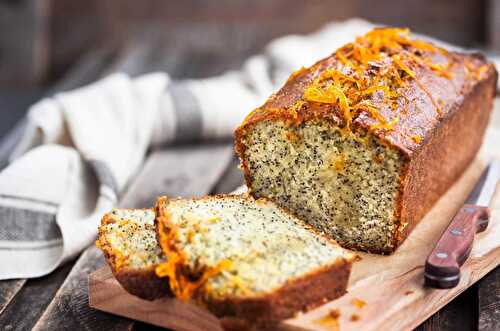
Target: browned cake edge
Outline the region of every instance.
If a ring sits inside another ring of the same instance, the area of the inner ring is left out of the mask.
[[[168,282],[165,278],[161,278],[157,277],[155,272],[156,264],[146,269],[123,269],[119,271],[112,270],[114,276],[124,289],[131,294],[146,300],[154,300],[163,297],[172,296]]]
[[[348,257],[338,257],[334,263],[317,269],[303,276],[292,279],[283,286],[271,293],[265,295],[245,298],[228,298],[221,300],[211,300],[203,299],[202,304],[215,315],[221,319],[230,318],[235,318],[232,322],[242,321],[242,323],[248,322],[252,325],[258,325],[265,328],[271,327],[281,320],[292,317],[301,312],[311,309],[341,296],[346,293],[351,267],[356,255],[351,253]],[[163,211],[170,199],[166,197],[159,197],[155,208],[157,217],[155,221],[157,232],[161,231],[159,223],[163,217],[169,217]],[[216,199],[254,199],[246,194],[238,195],[220,195],[207,197],[193,198],[193,200]],[[299,220],[301,224],[317,235],[321,235],[314,228]],[[197,293],[196,297],[203,298],[203,293]],[[260,201],[272,201],[260,197]],[[284,211],[295,218],[292,214],[285,210]],[[336,244],[333,240],[325,238],[332,242]]]
[[[169,287],[168,280],[156,276],[155,270],[157,266],[156,264],[146,268],[131,268],[126,266],[122,267],[118,267],[117,263],[117,254],[106,239],[103,227],[99,227],[99,232],[96,244],[102,251],[107,262],[114,276],[124,289],[131,294],[147,300],[153,300],[158,298],[172,295]],[[114,218],[109,212],[102,217],[101,225],[104,225],[110,222],[115,222]]]
[[[222,318],[228,316],[250,321],[258,325],[269,327],[277,323],[281,320],[293,317],[300,312],[304,312],[341,296],[345,294],[352,265],[352,263],[340,257],[336,263],[325,268],[321,268],[305,276],[294,279],[279,289],[270,294],[260,297],[241,299],[229,299],[207,302],[207,308],[217,316]]]
[[[409,234],[443,194],[452,186],[474,159],[482,143],[483,137],[487,127],[493,106],[493,100],[496,92],[497,74],[496,70],[491,65],[487,78],[475,84],[471,91],[453,105],[453,109],[425,139],[420,146],[409,159],[403,181],[403,191],[399,204],[402,225],[398,230],[395,239],[396,243],[394,250],[407,238]]]

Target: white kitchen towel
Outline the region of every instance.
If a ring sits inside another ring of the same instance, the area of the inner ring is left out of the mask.
[[[20,140],[9,155],[10,163],[0,174],[0,279],[39,277],[48,274],[63,262],[75,256],[94,241],[101,216],[116,205],[118,195],[140,166],[149,147],[179,141],[213,139],[229,137],[248,112],[263,103],[268,96],[283,84],[291,72],[303,66],[309,66],[319,59],[329,55],[335,49],[370,30],[374,25],[358,19],[329,24],[319,31],[307,36],[287,36],[271,42],[264,52],[247,60],[240,71],[229,72],[218,77],[178,82],[171,81],[166,73],[155,73],[133,79],[125,74],[117,73],[86,87],[45,99],[32,106],[27,116],[27,126]]]

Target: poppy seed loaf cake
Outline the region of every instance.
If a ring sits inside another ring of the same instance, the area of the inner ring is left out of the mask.
[[[382,28],[374,30],[346,45],[309,68],[299,70],[291,76],[282,89],[270,97],[263,106],[250,113],[235,133],[235,144],[250,194],[256,198],[267,197],[346,247],[382,254],[393,252],[438,199],[452,184],[471,162],[480,146],[491,110],[497,79],[496,69],[480,55],[448,52],[427,42],[411,39],[407,29]]]
[[[155,218],[154,209],[116,209],[104,215],[99,228],[99,235],[96,245],[102,250],[115,277],[125,290],[144,299],[152,300],[170,294],[168,283],[156,276],[155,271],[157,265],[165,261],[165,259],[157,240],[154,222]]]
[[[179,299],[200,302],[219,317],[234,317],[263,325],[268,325],[344,294],[354,255],[344,250],[334,242],[317,234],[309,227],[268,200],[255,200],[246,196],[215,196],[198,199],[177,199],[159,198],[157,204],[157,226],[159,241],[167,260],[156,268],[158,276],[168,277],[171,290]]]

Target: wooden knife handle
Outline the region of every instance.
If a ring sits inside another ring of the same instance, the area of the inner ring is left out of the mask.
[[[489,208],[481,206],[465,204],[455,216],[446,230],[442,235],[436,246],[426,260],[424,277],[425,279],[425,286],[441,289],[446,289],[455,287],[459,283],[460,277],[460,267],[469,256],[472,246],[475,234],[483,231],[487,228],[490,216],[490,212]]]

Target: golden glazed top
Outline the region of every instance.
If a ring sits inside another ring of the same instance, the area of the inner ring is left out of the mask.
[[[377,104],[381,102],[388,104],[392,109],[398,109],[397,103],[401,95],[398,90],[403,87],[407,80],[417,80],[413,67],[420,65],[428,68],[440,76],[451,78],[452,74],[447,70],[452,62],[449,58],[443,63],[435,63],[431,56],[439,52],[447,56],[445,50],[423,41],[409,39],[409,29],[389,28],[379,28],[371,31],[361,37],[337,50],[334,55],[339,60],[334,67],[323,71],[304,92],[303,98],[308,101],[323,103],[336,104],[342,112],[347,128],[351,125],[352,120],[362,110],[370,113],[372,117],[378,120],[378,124],[373,124],[371,128],[380,128],[390,130],[398,120],[398,115],[389,123],[379,112]],[[376,93],[379,97],[377,101],[372,99]],[[433,101],[438,111],[440,107]]]
[[[263,106],[250,113],[238,131],[250,124],[264,119],[277,118],[285,118],[298,122],[312,118],[329,118],[348,131],[360,127],[384,136],[392,143],[399,143],[406,149],[414,149],[424,138],[427,129],[446,116],[452,105],[465,94],[479,81],[491,76],[495,68],[478,54],[468,55],[447,51],[428,42],[410,38],[410,29],[394,28],[376,28],[335,51],[332,55],[318,62],[309,68],[302,68],[292,74],[282,89],[271,96]]]

